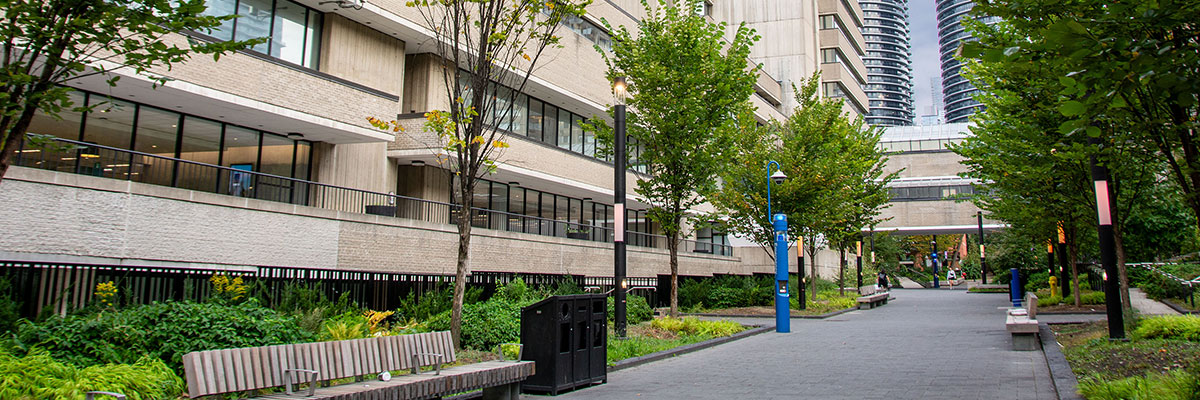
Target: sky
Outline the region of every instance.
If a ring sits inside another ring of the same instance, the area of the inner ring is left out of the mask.
[[[909,0],[909,20],[913,66],[914,106],[917,124],[921,124],[921,116],[930,113],[929,108],[932,103],[931,88],[931,78],[936,86],[936,91],[940,92],[940,84],[941,80],[937,39],[937,28],[935,8],[935,0]],[[936,111],[941,114],[942,110]]]

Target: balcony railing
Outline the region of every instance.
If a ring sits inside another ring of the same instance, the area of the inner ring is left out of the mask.
[[[456,224],[459,205],[392,194],[355,189],[257,172],[140,152],[55,137],[58,148],[22,148],[18,149],[15,165],[32,168],[118,179],[226,195],[314,207],[344,212],[390,216],[446,224]],[[613,242],[613,228],[485,209],[475,208],[472,212],[471,226],[482,228],[602,242]],[[732,256],[732,246],[692,240],[683,240],[681,251]],[[666,236],[628,232],[629,245],[666,249]]]

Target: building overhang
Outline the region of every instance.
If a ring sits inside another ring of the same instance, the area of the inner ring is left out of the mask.
[[[281,134],[300,133],[305,140],[342,144],[390,141],[395,139],[389,132],[357,126],[328,118],[322,117],[180,80],[170,80],[155,87],[155,81],[148,77],[134,73],[128,69],[119,69],[117,64],[103,63],[112,73],[121,76],[120,83],[113,87],[107,83],[108,75],[101,74],[69,80],[70,87],[108,95],[116,99],[132,101],[177,112],[208,118],[213,120]]]
[[[908,236],[919,235],[963,234],[978,234],[981,225],[945,225],[943,226],[916,226],[894,227],[875,227],[873,231],[869,228],[862,229],[862,233],[879,233],[886,232]],[[1006,224],[1000,224],[992,223],[990,224],[983,224],[982,228],[984,232],[993,232],[1005,229],[1010,226]]]

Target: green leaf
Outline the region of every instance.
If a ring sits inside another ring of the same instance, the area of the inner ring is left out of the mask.
[[[1059,111],[1062,115],[1070,117],[1075,116],[1081,115],[1087,110],[1087,106],[1083,103],[1078,101],[1071,100],[1063,103],[1059,107]]]
[[[1088,136],[1091,137],[1098,137],[1101,135],[1101,131],[1098,127],[1092,126],[1088,126],[1085,130]]]

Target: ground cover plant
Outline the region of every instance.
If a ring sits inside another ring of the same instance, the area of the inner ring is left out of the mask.
[[[144,357],[131,364],[107,364],[82,367],[54,360],[45,350],[34,350],[23,356],[17,356],[5,351],[0,351],[0,399],[15,399],[83,398],[86,391],[100,390],[126,394],[131,400],[176,398],[182,394],[185,383],[161,360],[151,357]]]
[[[626,339],[617,339],[610,330],[607,343],[607,361],[610,366],[617,361],[646,355],[674,348],[730,335],[743,331],[746,327],[731,321],[706,321],[691,317],[678,318],[664,317],[641,324],[629,326]]]
[[[1063,345],[1063,352],[1080,381],[1079,390],[1087,399],[1192,399],[1200,393],[1195,382],[1200,375],[1200,341],[1182,339],[1194,333],[1196,317],[1154,317],[1139,322],[1129,342],[1115,342],[1107,340],[1107,324],[1102,321],[1085,324],[1053,325],[1059,343]]]

